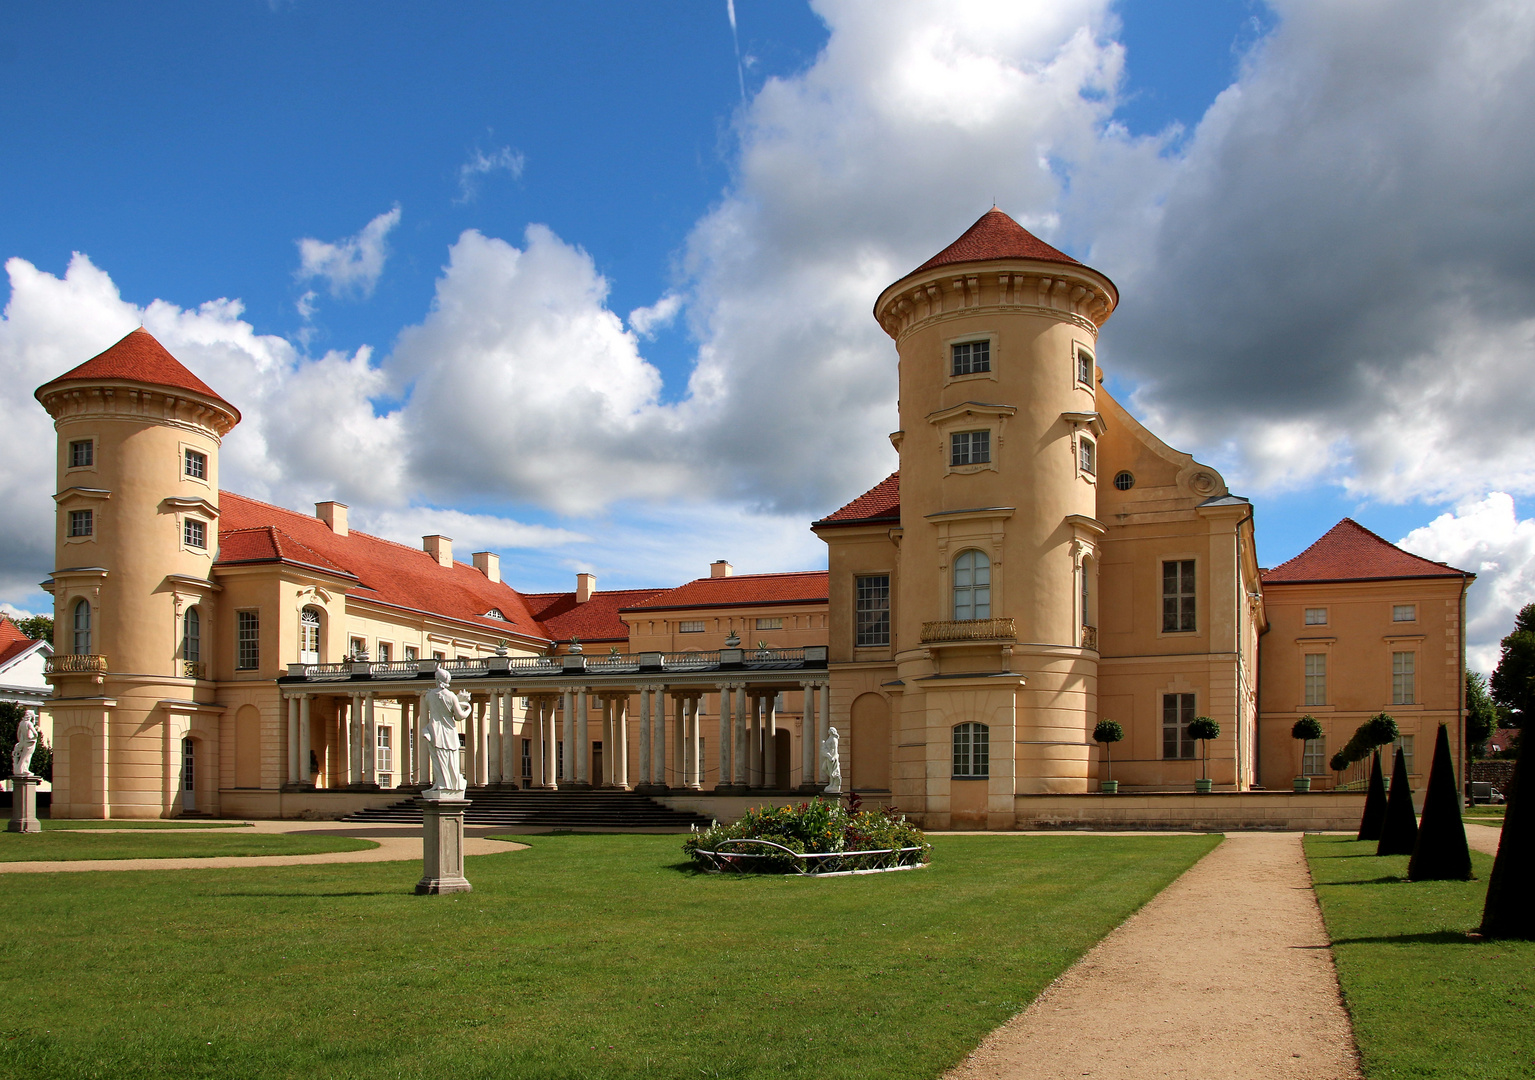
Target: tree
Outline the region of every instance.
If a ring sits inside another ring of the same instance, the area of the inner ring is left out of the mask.
[[[1408,880],[1470,880],[1473,871],[1460,809],[1461,799],[1457,786],[1446,725],[1439,724],[1433,761],[1424,800],[1421,824],[1408,869]]]
[[[1399,747],[1396,753],[1395,764],[1386,807],[1385,820],[1376,852],[1377,856],[1396,855],[1412,855],[1417,841],[1418,827],[1403,749]]]
[[[1498,851],[1490,877],[1480,932],[1487,937],[1535,940],[1535,798],[1521,798],[1521,793],[1529,789],[1535,795],[1535,780],[1528,771],[1528,755],[1521,753],[1516,762],[1508,793],[1508,803]]]
[[[1191,720],[1187,729],[1189,737],[1202,742],[1202,762],[1201,779],[1207,779],[1208,742],[1219,737],[1221,732],[1218,722],[1209,717],[1197,716]]]
[[[1499,725],[1499,710],[1489,694],[1486,679],[1481,673],[1467,670],[1465,675],[1466,709],[1466,741],[1468,747],[1479,751]]]
[[[18,726],[25,710],[23,706],[12,702],[0,702],[0,780],[12,776],[12,764],[11,751],[16,742]],[[30,765],[30,771],[43,779],[52,782],[52,749],[40,737]]]
[[[1363,812],[1359,831],[1356,837],[1356,841],[1378,841],[1381,837],[1386,814],[1387,798],[1380,756],[1378,749],[1373,752],[1372,768],[1366,801]]]
[[[1524,605],[1516,618],[1514,631],[1502,639],[1500,660],[1489,681],[1489,687],[1493,701],[1509,710],[1508,726],[1523,728],[1526,716],[1535,716],[1535,684],[1531,681],[1535,674],[1535,603]]]
[[[1107,779],[1112,779],[1112,769],[1109,749],[1112,744],[1123,739],[1124,733],[1122,726],[1113,720],[1107,719],[1101,719],[1095,727],[1092,738],[1104,747],[1105,760],[1109,767],[1109,775]]]
[[[1299,719],[1292,727],[1292,737],[1302,744],[1302,767],[1297,773],[1298,777],[1304,773],[1304,742],[1311,740],[1321,739],[1324,733],[1320,723],[1312,716],[1308,714]]]
[[[15,624],[29,639],[53,642],[54,622],[52,616],[42,615],[35,615],[26,618],[15,620]]]

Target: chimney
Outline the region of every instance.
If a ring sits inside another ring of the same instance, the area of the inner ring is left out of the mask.
[[[440,535],[428,535],[423,537],[423,549],[434,558],[440,566],[451,568],[453,564],[451,538]]]
[[[722,559],[714,562],[710,565],[710,574],[711,578],[726,578],[732,576],[733,572],[733,566],[727,561]]]
[[[325,523],[338,536],[344,537],[348,535],[348,505],[334,501],[326,501],[315,504],[316,516]]]
[[[591,573],[582,572],[576,575],[576,585],[575,598],[577,603],[586,603],[596,591],[597,581],[596,576]]]
[[[492,583],[500,583],[501,579],[499,569],[499,555],[491,552],[479,552],[472,555],[473,566],[479,571]]]

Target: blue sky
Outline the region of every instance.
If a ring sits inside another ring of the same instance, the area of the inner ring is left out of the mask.
[[[32,5],[12,13],[0,52],[0,247],[13,287],[0,346],[17,432],[40,433],[30,387],[109,343],[139,318],[252,417],[226,449],[226,484],[287,505],[341,496],[366,526],[407,540],[447,521],[462,542],[500,548],[519,587],[566,587],[574,569],[596,568],[606,586],[675,583],[722,556],[749,570],[802,568],[825,560],[803,524],[876,482],[894,462],[880,437],[893,419],[893,350],[866,314],[877,289],[956,236],[995,199],[1030,228],[1115,277],[1126,299],[1099,350],[1117,392],[1167,440],[1210,461],[1257,503],[1261,559],[1277,564],[1348,514],[1393,540],[1412,534],[1432,557],[1476,559],[1503,583],[1483,636],[1529,588],[1528,445],[1479,448],[1477,381],[1490,355],[1527,372],[1533,301],[1516,253],[1532,226],[1497,215],[1531,188],[1527,133],[1502,139],[1499,186],[1459,186],[1453,213],[1434,202],[1466,152],[1524,113],[1529,28],[1482,3],[1398,20],[1378,4],[1343,13],[1309,0],[1062,1],[1049,5],[735,1],[740,69],[726,2],[440,5],[232,1],[219,3]],[[23,454],[0,479],[0,495],[17,507],[0,572],[0,601],[36,610],[49,556],[46,458]],[[1455,32],[1508,50],[1507,78],[1445,127],[1426,88],[1478,59],[1417,40]],[[349,417],[346,435],[304,451],[282,442],[327,407]],[[1488,275],[1501,275],[1495,311],[1425,300],[1447,275],[1478,296]],[[1398,233],[1416,214],[1464,237],[1486,227],[1487,251]],[[1404,167],[1358,183],[1344,147],[1364,143]],[[1434,375],[1451,352],[1474,368],[1452,403]],[[1516,410],[1504,370],[1485,379],[1490,410]],[[1444,263],[1407,276],[1398,268],[1429,249]]]

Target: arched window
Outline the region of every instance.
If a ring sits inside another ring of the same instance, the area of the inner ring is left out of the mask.
[[[952,747],[953,777],[958,778],[980,778],[989,776],[989,726],[974,722],[967,722],[954,726],[952,734]]]
[[[184,616],[183,653],[183,659],[189,664],[195,664],[200,662],[200,612],[198,607],[192,606],[187,609]]]
[[[314,607],[304,607],[301,612],[299,623],[300,641],[300,652],[299,663],[319,663],[320,623],[321,625],[320,613]]]
[[[953,581],[953,619],[958,620],[985,619],[990,618],[990,560],[983,552],[972,549],[963,552],[954,560]]]
[[[80,655],[91,654],[91,608],[88,601],[82,599],[76,602],[73,612],[73,653]]]

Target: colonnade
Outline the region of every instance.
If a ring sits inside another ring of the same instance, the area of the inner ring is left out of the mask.
[[[464,773],[469,786],[542,789],[599,787],[656,791],[674,787],[701,791],[705,773],[702,713],[705,694],[719,693],[718,790],[782,789],[792,778],[779,775],[776,747],[778,695],[794,684],[760,686],[731,680],[710,685],[641,684],[636,687],[563,686],[526,692],[503,687],[472,695],[470,716],[463,726]],[[400,704],[399,735],[387,779],[398,787],[430,785],[430,756],[419,729],[426,691],[406,693],[369,688],[334,694],[336,713],[330,745],[337,756],[335,773],[347,788],[379,786],[377,699]],[[315,787],[313,692],[287,694],[287,787]],[[806,786],[825,783],[817,751],[829,728],[829,684],[824,679],[797,681],[803,695],[801,776]],[[639,695],[637,777],[630,777],[629,729],[631,697]],[[602,752],[600,775],[593,777],[590,726],[595,712]],[[526,698],[525,717],[515,716],[514,698]]]

